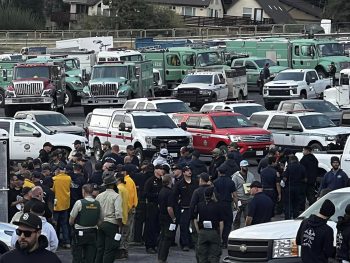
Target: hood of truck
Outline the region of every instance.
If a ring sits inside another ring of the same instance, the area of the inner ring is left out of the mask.
[[[276,81],[271,81],[265,84],[266,87],[277,87],[284,86],[288,87],[293,86],[297,86],[303,82],[303,81],[286,80],[280,80]]]
[[[144,136],[155,137],[162,137],[179,136],[183,136],[192,137],[191,133],[185,131],[180,128],[169,129],[165,128],[157,128],[153,129],[138,129],[136,130],[138,135],[142,137]]]
[[[77,77],[79,78],[81,74],[80,70],[78,69],[73,69],[75,70],[71,70],[65,71],[66,75],[68,75],[68,77]]]
[[[40,81],[44,82],[45,86],[49,81],[49,79],[47,78],[24,78],[20,79],[12,80],[13,83],[32,82],[30,81],[40,82]]]
[[[255,127],[253,126],[254,127],[238,128],[231,128],[219,129],[215,129],[215,133],[217,134],[226,135],[262,135],[271,134],[270,132],[264,129]]]
[[[338,63],[343,62],[349,62],[350,64],[350,58],[345,56],[330,56],[326,57],[321,57],[320,59],[320,63],[325,62],[329,63],[327,64],[330,65],[331,63],[332,62]]]
[[[109,83],[125,83],[125,82],[127,79],[123,77],[119,77],[121,78],[101,78],[91,79],[89,83],[92,84]]]
[[[85,137],[72,134],[62,133],[55,133],[57,134],[48,135],[46,136],[46,140],[52,144],[55,145],[66,146],[70,146],[73,150],[73,142],[76,140],[78,140],[85,143],[85,145],[88,145],[88,141]]]
[[[329,136],[346,134],[350,134],[350,127],[329,127],[329,128],[311,129],[306,129],[305,132],[308,132],[312,134],[310,135],[321,134],[319,135]]]
[[[302,220],[284,220],[280,221],[272,222],[245,227],[232,231],[229,236],[230,239],[247,239],[245,240],[253,239],[257,240],[258,239],[264,240],[287,239],[292,239],[296,237],[297,232]]]
[[[207,89],[213,89],[214,87],[214,85],[213,84],[197,83],[190,83],[188,84],[181,84],[176,88],[174,90],[190,88]],[[224,85],[223,83],[222,85]]]
[[[278,73],[283,70],[288,69],[288,67],[280,66],[270,66],[269,69],[270,70],[270,74],[274,73]]]
[[[82,136],[80,135],[85,134],[85,132],[83,128],[77,126],[71,125],[69,126],[45,126],[52,131],[56,131],[58,133],[65,133],[77,135]]]

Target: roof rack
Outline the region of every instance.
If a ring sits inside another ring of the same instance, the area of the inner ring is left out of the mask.
[[[198,112],[199,113],[203,113],[203,114],[207,113],[220,112],[231,112],[232,114],[232,110],[230,109],[217,109],[213,110],[210,110]]]
[[[196,43],[192,44],[194,43],[190,44],[186,44],[185,47],[189,47],[195,49],[211,48],[210,47],[210,46],[206,44]]]
[[[170,50],[163,48],[159,45],[155,45],[153,46],[148,46],[139,48],[138,51],[143,52],[165,52]]]
[[[111,48],[108,48],[107,51],[123,51],[130,50],[126,47],[115,47]]]
[[[176,97],[147,97],[148,102],[149,101],[152,101],[166,99],[176,99]]]
[[[257,101],[253,100],[232,100],[234,101],[230,100],[226,100],[225,102],[224,100],[225,104],[243,103],[254,103]]]
[[[304,109],[302,110],[291,110],[285,111],[289,114],[297,113],[310,112],[315,112],[315,110],[313,109]]]

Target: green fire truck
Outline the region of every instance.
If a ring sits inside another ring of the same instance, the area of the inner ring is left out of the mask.
[[[329,74],[329,68],[332,62],[334,62],[337,69],[336,79],[337,77],[338,79],[340,70],[350,67],[350,58],[345,56],[343,46],[335,40],[323,39],[297,39],[275,38],[266,38],[266,39],[226,41],[226,47],[228,52],[240,52],[252,56],[265,57],[275,62],[280,66],[284,66],[297,69],[315,69],[321,77],[327,77]]]
[[[83,84],[81,80],[80,63],[78,58],[68,58],[67,55],[46,55],[42,56],[39,56],[35,58],[29,59],[28,58],[27,63],[44,63],[53,62],[60,63],[60,62],[64,65],[65,69],[66,94],[65,97],[65,107],[70,107],[75,101],[79,101],[81,92],[83,91]]]
[[[141,51],[144,56],[146,60],[151,60],[155,69],[159,70],[163,80],[167,87],[172,89],[179,85],[187,74],[195,68],[200,67],[208,67],[220,65],[223,65],[222,57],[221,53],[215,50],[206,48],[186,47],[173,47],[169,48],[160,50],[149,49],[145,49]]]
[[[13,70],[14,66],[19,62],[11,61],[1,61],[0,64],[0,107],[4,107],[4,103],[5,93],[9,84],[10,84],[12,80]],[[3,77],[6,76],[5,78]]]
[[[92,70],[91,78],[87,86],[84,87],[81,103],[84,108],[84,114],[86,115],[95,108],[100,106],[105,107],[122,107],[128,98],[129,99],[140,97],[149,97],[154,96],[153,69],[151,61],[137,61],[133,62],[120,62],[95,65]]]

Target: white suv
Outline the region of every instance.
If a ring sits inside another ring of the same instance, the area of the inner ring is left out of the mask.
[[[192,135],[189,133],[179,128],[167,114],[153,110],[147,110],[105,109],[95,109],[89,117],[89,124],[88,128],[89,144],[94,150],[96,158],[100,158],[101,150],[101,144],[105,141],[109,141],[113,144],[119,145],[121,152],[126,152],[127,145],[134,145],[136,154],[141,161],[146,157],[150,157],[158,150],[161,143],[165,143],[170,154],[174,157],[179,157],[178,154],[181,147],[186,146],[192,146]]]
[[[232,112],[240,113],[248,118],[255,112],[266,111],[265,107],[250,100],[246,100],[248,101],[234,101],[216,102],[204,104],[200,110],[200,112],[204,112],[216,110],[224,110],[222,109],[232,110]]]
[[[276,111],[254,112],[250,119],[251,122],[262,128],[267,129],[272,132],[275,144],[281,146],[297,150],[301,150],[306,145],[310,146],[315,150],[319,151],[324,150],[338,150],[343,149],[347,138],[350,133],[350,127],[337,127],[325,114],[307,111],[292,111],[288,112]]]

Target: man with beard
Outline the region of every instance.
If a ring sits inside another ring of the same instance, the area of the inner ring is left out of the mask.
[[[43,235],[41,235],[42,223],[41,219],[37,215],[30,213],[24,213],[20,218],[19,222],[14,222],[19,227],[15,230],[18,237],[18,241],[16,242],[15,249],[4,254],[0,258],[0,263],[16,262],[19,263],[25,262],[28,263],[61,263],[61,260],[52,252],[45,249],[48,245],[48,239]]]

